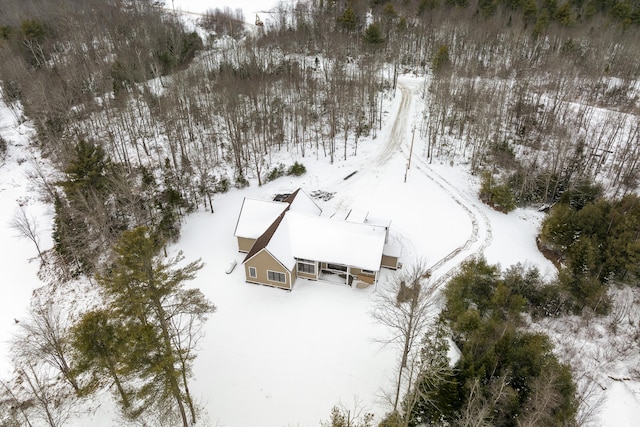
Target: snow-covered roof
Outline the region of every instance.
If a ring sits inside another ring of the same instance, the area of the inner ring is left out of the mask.
[[[287,211],[282,221],[265,248],[288,268],[292,269],[295,264],[295,259],[299,258],[353,266],[369,270],[378,271],[385,242],[386,228],[360,223],[349,222],[292,211]]]
[[[348,211],[341,211],[335,212],[329,217],[335,220],[346,220],[347,217],[351,211],[350,210]]]
[[[391,220],[385,218],[381,218],[368,216],[367,217],[365,221],[366,224],[372,225],[389,228],[391,223]]]
[[[314,200],[310,197],[302,190],[298,188],[291,196],[293,200],[286,199],[290,202],[290,210],[293,211],[305,213],[312,215],[319,215],[322,213],[322,209],[316,204]]]
[[[268,201],[244,198],[234,235],[238,237],[257,239],[275,220],[282,213],[289,207],[289,203],[281,202]]]
[[[365,211],[352,209],[353,210],[350,210],[346,218],[345,219],[346,221],[360,223],[364,223],[367,218],[369,212]]]
[[[330,217],[335,220],[339,220],[353,222],[365,223],[365,224],[389,228],[391,221],[388,219],[376,217],[369,216],[367,211],[353,209],[348,211],[341,211],[333,213]]]
[[[397,246],[394,246],[389,244],[385,244],[383,250],[383,254],[387,256],[398,258],[401,256],[401,248]]]

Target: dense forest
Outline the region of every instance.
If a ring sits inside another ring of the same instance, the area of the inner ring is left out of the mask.
[[[500,270],[481,261],[464,267],[447,288],[445,309],[438,324],[426,332],[416,382],[385,419],[385,425],[571,425],[577,422],[572,373],[556,359],[546,336],[527,331],[523,313],[535,317],[608,312],[608,285],[636,282],[640,217],[638,196],[640,136],[637,78],[640,73],[640,4],[636,1],[558,0],[400,0],[302,1],[277,8],[268,26],[249,28],[241,11],[212,10],[200,18],[195,29],[154,2],[111,0],[5,0],[0,11],[0,83],[2,99],[38,129],[33,144],[56,168],[54,176],[37,170],[33,179],[54,208],[53,249],[40,253],[41,262],[57,284],[86,275],[102,287],[107,308],[88,311],[69,331],[57,325],[58,308],[49,304],[36,307],[21,339],[47,338],[42,346],[22,352],[21,361],[37,358],[59,370],[64,381],[56,384],[56,393],[84,395],[112,382],[125,417],[134,420],[152,411],[162,420],[188,426],[198,415],[187,385],[197,326],[215,307],[202,296],[181,287],[200,268],[198,261],[180,269],[161,256],[166,245],[179,237],[181,217],[199,207],[214,211],[215,194],[303,171],[304,164],[282,165],[272,160],[273,154],[284,150],[297,153],[306,162],[330,162],[356,155],[360,137],[375,136],[382,122],[382,101],[396,93],[399,75],[410,73],[423,80],[419,136],[429,142],[423,156],[430,161],[461,162],[483,179],[479,198],[503,212],[519,206],[553,207],[543,227],[538,246],[559,265],[560,274],[554,283],[542,282],[534,271]],[[62,424],[37,365],[18,364],[14,382],[2,383],[10,410],[0,425],[22,425],[37,413],[50,426]],[[464,355],[454,370],[443,361],[443,334],[451,334]],[[133,307],[124,303],[124,291],[137,295]],[[29,405],[20,403],[19,393],[32,395]],[[340,425],[342,414],[335,412],[331,423]],[[146,249],[133,261],[134,247]],[[22,229],[29,233],[28,218],[22,219]],[[563,396],[550,404],[544,397]],[[116,363],[113,354],[127,354]]]

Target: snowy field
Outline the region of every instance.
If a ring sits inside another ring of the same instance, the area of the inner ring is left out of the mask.
[[[466,164],[429,164],[424,157],[425,145],[416,132],[410,169],[406,171],[413,128],[422,112],[416,105],[421,80],[402,76],[395,98],[385,100],[385,124],[376,139],[362,139],[355,157],[350,146],[346,161],[338,157],[332,166],[327,158],[302,157],[281,153],[282,163],[290,164],[297,160],[305,165],[308,173],[298,178],[284,177],[258,188],[255,179],[247,189],[233,190],[214,199],[215,214],[202,211],[190,215],[183,225],[181,240],[170,249],[174,253],[181,249],[189,261],[200,257],[206,264],[190,286],[199,287],[218,309],[209,319],[195,364],[192,390],[208,413],[202,425],[237,427],[264,426],[317,426],[329,417],[331,408],[340,403],[349,410],[360,409],[381,415],[390,408],[381,396],[392,387],[399,350],[383,347],[376,341],[387,333],[369,317],[374,295],[395,272],[385,271],[377,288],[353,289],[343,285],[298,280],[291,292],[245,283],[240,264],[229,276],[224,272],[232,261],[242,262],[233,233],[243,197],[269,199],[276,194],[301,188],[308,193],[318,190],[336,193],[329,201],[317,201],[324,215],[356,209],[391,220],[391,242],[402,247],[402,262],[406,265],[421,259],[433,268],[433,280],[444,280],[467,257],[483,253],[489,261],[506,267],[518,262],[539,266],[542,272],[552,277],[555,268],[538,252],[534,242],[542,216],[536,211],[519,209],[507,215],[493,211],[477,200],[478,179],[468,174]],[[8,143],[8,155],[0,163],[0,236],[2,243],[0,266],[4,272],[0,307],[0,377],[9,370],[8,341],[16,327],[14,319],[24,318],[31,294],[39,286],[37,252],[32,242],[18,237],[9,224],[20,204],[37,219],[41,247],[50,249],[52,207],[42,203],[28,175],[32,173],[34,162],[43,162],[28,146],[31,130],[27,124],[20,124],[5,104],[0,102],[0,134]],[[605,394],[609,397],[593,425],[610,426],[634,426],[640,418],[640,408],[634,383],[612,381]],[[94,413],[71,419],[69,426],[114,426],[120,424],[114,407],[105,398],[94,404]],[[174,0],[174,7],[198,13],[218,5],[190,0]],[[264,3],[250,1],[232,6],[245,8],[245,17],[265,8]]]

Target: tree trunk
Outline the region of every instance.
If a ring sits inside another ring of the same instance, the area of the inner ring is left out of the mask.
[[[185,409],[181,390],[177,380],[176,370],[174,365],[175,361],[175,357],[169,333],[169,328],[167,322],[167,316],[161,302],[155,298],[153,304],[161,329],[165,355],[167,360],[164,364],[163,369],[169,382],[169,391],[174,397],[179,410],[183,426],[184,427],[188,427],[189,425]]]

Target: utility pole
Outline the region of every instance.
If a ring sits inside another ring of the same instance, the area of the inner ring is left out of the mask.
[[[416,130],[415,125],[414,125],[412,129],[412,138],[410,147],[410,151],[409,156],[407,168],[408,169],[410,168],[412,155],[413,147],[414,143],[415,131]]]

